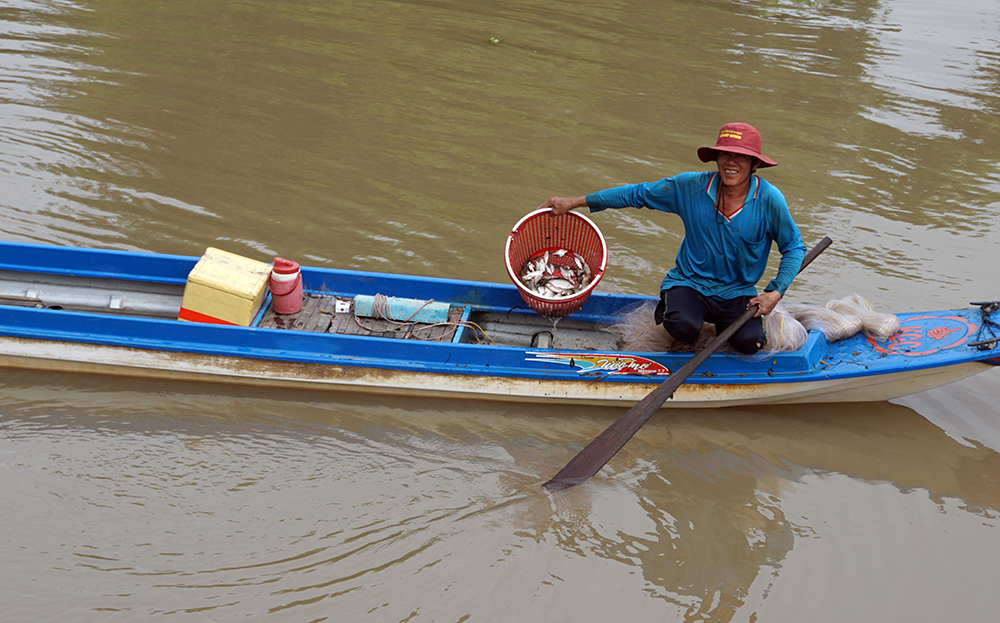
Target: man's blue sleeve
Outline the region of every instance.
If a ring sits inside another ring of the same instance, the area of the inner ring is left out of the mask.
[[[622,208],[627,207],[646,208],[669,212],[675,212],[677,201],[676,183],[670,178],[666,178],[659,181],[628,185],[607,189],[585,195],[585,199],[591,212],[595,212],[610,208]]]
[[[765,291],[777,291],[783,296],[797,274],[800,268],[807,249],[801,237],[801,233],[791,216],[786,201],[779,191],[772,186],[773,191],[777,197],[771,202],[772,216],[772,236],[776,243],[781,256],[777,276],[765,287]]]

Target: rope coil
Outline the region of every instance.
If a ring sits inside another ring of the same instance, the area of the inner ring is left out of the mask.
[[[410,314],[405,320],[397,320],[392,313],[392,301],[396,298],[381,294],[374,294],[373,301],[372,318],[390,323],[397,326],[390,331],[397,332],[405,330],[407,332],[404,338],[426,339],[414,335],[414,333],[441,327],[448,327],[447,335],[452,335],[461,327],[471,328],[475,333],[475,339],[495,343],[477,323],[470,321],[454,321],[426,324],[411,320],[422,310],[429,305],[435,302],[433,299],[427,300]],[[354,313],[353,317],[356,324],[361,328],[371,333],[388,332],[384,330],[363,324],[358,316]]]

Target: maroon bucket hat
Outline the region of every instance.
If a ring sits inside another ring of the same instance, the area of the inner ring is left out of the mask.
[[[760,133],[751,125],[743,123],[730,123],[723,126],[719,133],[716,145],[712,147],[701,147],[696,151],[702,162],[716,161],[719,151],[748,155],[755,157],[760,161],[759,168],[775,166],[779,163],[762,155],[762,141]]]

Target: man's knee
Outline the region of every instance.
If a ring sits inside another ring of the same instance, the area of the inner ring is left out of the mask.
[[[678,313],[668,311],[664,317],[663,326],[674,339],[682,342],[693,343],[697,340],[701,332],[703,322],[696,322],[690,318],[687,318]]]
[[[764,345],[763,341],[751,337],[751,338],[744,337],[741,339],[735,336],[728,341],[738,352],[744,355],[752,355],[758,352]]]
[[[762,321],[758,318],[750,321],[745,325],[730,338],[729,344],[740,353],[746,355],[752,355],[758,352],[766,343],[766,336],[763,330]]]

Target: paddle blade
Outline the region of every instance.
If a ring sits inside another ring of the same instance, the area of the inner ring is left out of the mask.
[[[549,491],[558,491],[570,488],[587,480],[599,471],[628,441],[664,403],[687,377],[683,369],[655,389],[634,406],[591,442],[562,468],[559,473],[542,486]]]
[[[549,491],[559,491],[570,488],[585,481],[597,473],[620,449],[660,406],[656,405],[630,418],[624,416],[607,429],[597,438],[589,444],[578,454],[555,476],[542,486]],[[638,404],[629,413],[639,408]]]

